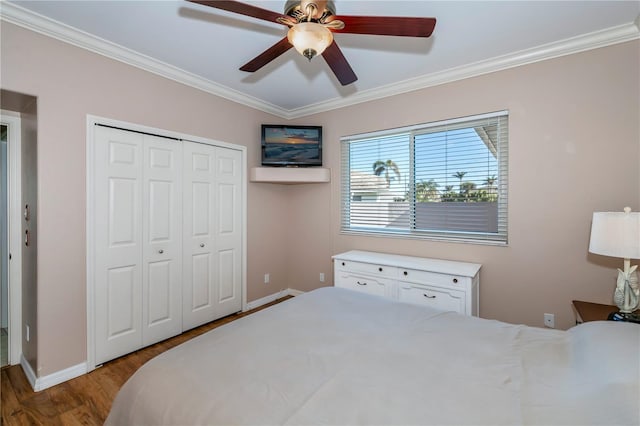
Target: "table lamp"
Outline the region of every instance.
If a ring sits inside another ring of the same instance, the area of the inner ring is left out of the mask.
[[[631,212],[631,208],[625,207],[623,212],[594,212],[592,222],[589,252],[601,255],[623,258],[623,270],[618,269],[617,285],[614,294],[614,301],[623,315],[629,315],[639,307],[640,289],[636,272],[637,265],[630,266],[630,259],[640,259],[640,212]]]

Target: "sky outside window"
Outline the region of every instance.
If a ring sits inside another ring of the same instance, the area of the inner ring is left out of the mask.
[[[459,191],[461,182],[472,182],[478,189],[487,187],[487,178],[497,177],[498,173],[497,159],[473,127],[439,132],[416,134],[415,139],[415,182],[434,180],[438,185],[438,190],[442,192],[450,185],[454,191]],[[386,161],[391,160],[398,166],[400,177],[390,171],[389,190],[398,195],[408,192],[410,183],[409,178],[410,166],[409,162],[410,134],[402,134],[355,142],[350,145],[350,159],[352,171],[373,175],[373,164],[378,160]],[[453,176],[458,172],[465,173],[462,180]],[[496,126],[485,126],[484,129]]]

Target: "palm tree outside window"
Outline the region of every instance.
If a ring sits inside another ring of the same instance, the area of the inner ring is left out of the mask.
[[[394,177],[391,177],[389,172],[392,171],[399,180],[401,175],[401,174],[397,164],[393,160],[389,160],[383,161],[378,159],[373,165],[373,173],[377,176],[384,174],[385,179],[387,182],[387,187],[390,187],[391,181]]]

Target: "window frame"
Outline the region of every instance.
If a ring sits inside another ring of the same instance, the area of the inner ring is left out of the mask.
[[[348,235],[360,235],[468,243],[488,245],[508,245],[508,187],[509,116],[508,109],[494,112],[396,128],[351,135],[341,137],[341,196],[340,233]],[[503,125],[505,129],[499,129],[501,136],[496,143],[496,162],[498,170],[497,203],[497,233],[485,232],[460,231],[448,230],[423,230],[415,229],[416,198],[415,191],[415,135],[421,135],[459,128],[465,128],[465,125],[484,120],[488,121],[493,119],[497,120],[499,125]],[[361,227],[351,227],[351,180],[350,147],[351,143],[396,136],[408,134],[409,140],[409,179],[411,183],[407,199],[409,203],[410,219],[409,229]]]

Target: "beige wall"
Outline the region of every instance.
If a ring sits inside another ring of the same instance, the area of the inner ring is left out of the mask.
[[[289,248],[289,278],[291,287],[306,290],[319,286],[317,272],[330,270],[329,256],[350,249],[362,249],[481,263],[480,311],[482,317],[538,326],[543,326],[543,313],[555,313],[557,328],[568,328],[575,322],[570,300],[576,299],[611,304],[617,268],[622,266],[622,260],[587,254],[592,211],[621,210],[625,205],[640,210],[640,85],[640,42],[636,41],[529,65],[321,114],[308,119],[325,123],[325,162],[333,170],[331,187],[307,185],[291,190],[292,239]],[[340,235],[340,224],[340,136],[495,111],[510,110],[509,245],[505,247]]]
[[[30,233],[29,246],[22,245],[22,317],[22,354],[34,371],[37,365],[37,349],[39,332],[37,320],[38,282],[38,273],[37,269],[38,259],[38,217],[39,213],[37,180],[38,176],[37,161],[37,103],[34,97],[31,101],[21,112],[21,168],[22,204],[29,206],[29,220],[22,216],[22,236],[28,231]],[[29,326],[29,341],[26,340],[25,325]]]
[[[638,103],[638,42],[633,42],[410,93],[296,120],[300,123],[324,125],[326,165],[332,168],[332,184],[294,185],[248,184],[248,301],[254,300],[288,287],[305,290],[332,283],[331,254],[354,248],[472,261],[483,263],[481,286],[481,315],[486,317],[541,326],[543,312],[555,313],[558,326],[564,329],[572,324],[571,298],[610,302],[617,262],[586,254],[592,210],[619,210],[625,205],[640,209]],[[37,375],[43,376],[85,361],[86,356],[85,179],[85,122],[87,113],[247,146],[249,167],[259,164],[259,124],[283,120],[196,90],[3,22],[1,37],[1,87],[38,97],[38,175],[39,227]],[[339,137],[345,135],[504,109],[510,110],[510,247],[496,247],[395,239],[344,236],[339,234]],[[271,284],[263,284],[263,273],[271,274]],[[328,282],[319,283],[318,273],[324,272]]]
[[[38,271],[31,266],[31,273],[37,273],[37,358],[36,375],[43,376],[82,363],[86,358],[86,300],[85,163],[86,115],[90,114],[247,146],[249,167],[259,164],[259,136],[261,123],[279,121],[275,117],[211,95],[4,22],[1,27],[1,88],[37,97],[38,111],[37,132],[38,204]],[[286,213],[286,200],[290,197],[283,186],[269,184],[248,184],[248,301],[270,295],[287,286],[287,270],[284,256],[287,234],[287,223],[280,220]],[[273,276],[270,285],[263,284],[263,275],[267,271]],[[36,304],[34,297],[26,297],[25,304]]]

